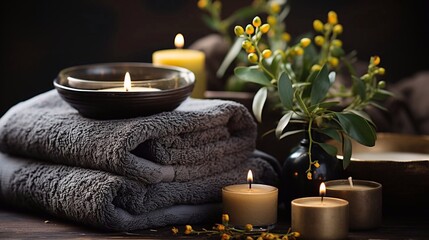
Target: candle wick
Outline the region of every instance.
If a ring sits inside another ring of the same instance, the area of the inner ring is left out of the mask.
[[[321,202],[323,203],[324,196],[322,194],[321,197]]]
[[[351,175],[348,179],[349,183],[351,188],[353,188],[353,183]]]
[[[249,189],[253,188],[252,187],[252,181],[249,181]]]

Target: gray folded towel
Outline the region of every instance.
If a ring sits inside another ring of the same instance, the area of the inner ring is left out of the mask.
[[[242,164],[250,155],[255,148],[256,124],[251,114],[243,105],[230,101],[188,99],[175,110],[146,117],[116,120],[97,120],[85,118],[61,99],[55,89],[13,106],[0,120],[0,150],[6,153],[40,159],[68,165],[107,171],[148,183],[179,181],[185,181],[226,171]]]
[[[39,208],[51,214],[85,224],[101,228],[122,231],[127,231],[176,224],[186,224],[199,223],[212,220],[214,216],[220,217],[221,187],[232,184],[245,183],[248,170],[252,168],[256,182],[272,184],[277,180],[277,175],[270,164],[259,158],[252,158],[244,162],[235,169],[212,176],[181,183],[175,182],[151,184],[146,184],[106,172],[24,159],[0,153],[0,201],[31,209]]]

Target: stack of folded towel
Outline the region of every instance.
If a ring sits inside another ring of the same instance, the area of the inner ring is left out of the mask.
[[[275,184],[278,176],[275,159],[255,150],[256,126],[252,117],[245,107],[233,101],[188,99],[175,110],[150,116],[127,119],[99,120],[85,118],[61,99],[54,89],[13,106],[0,120],[0,201],[22,207],[37,208],[55,215],[93,226],[107,229],[125,231],[176,224],[189,224],[203,222],[219,216],[222,187],[231,184],[244,183],[248,169],[252,169],[256,182]]]

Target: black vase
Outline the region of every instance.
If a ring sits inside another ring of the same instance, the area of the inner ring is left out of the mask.
[[[290,154],[286,159],[283,164],[280,187],[280,202],[283,202],[286,210],[290,209],[290,202],[296,198],[314,196],[319,196],[319,189],[321,182],[337,179],[341,178],[343,173],[342,164],[337,158],[325,152],[321,147],[316,144],[312,144],[312,159],[317,160],[320,165],[318,168],[312,165],[312,179],[308,180],[306,171],[309,166],[309,159],[308,154],[309,142],[307,138],[303,138],[300,142],[298,146],[292,149]]]

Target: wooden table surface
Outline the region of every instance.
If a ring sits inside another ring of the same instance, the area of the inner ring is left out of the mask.
[[[209,238],[205,235],[196,236],[174,235],[171,232],[171,226],[161,228],[144,230],[129,233],[123,232],[111,232],[96,230],[47,215],[25,212],[15,209],[11,209],[3,207],[0,207],[0,239],[173,239],[220,239],[216,237]],[[370,231],[350,232],[348,239],[421,239],[429,239],[429,219],[428,215],[415,216],[411,215],[405,216],[400,214],[395,216],[384,217],[382,226],[378,229]],[[281,220],[275,230],[279,230],[284,231],[291,225],[285,221]],[[203,227],[209,228],[212,226],[192,226],[196,229],[200,229]],[[183,231],[184,226],[176,226]]]

